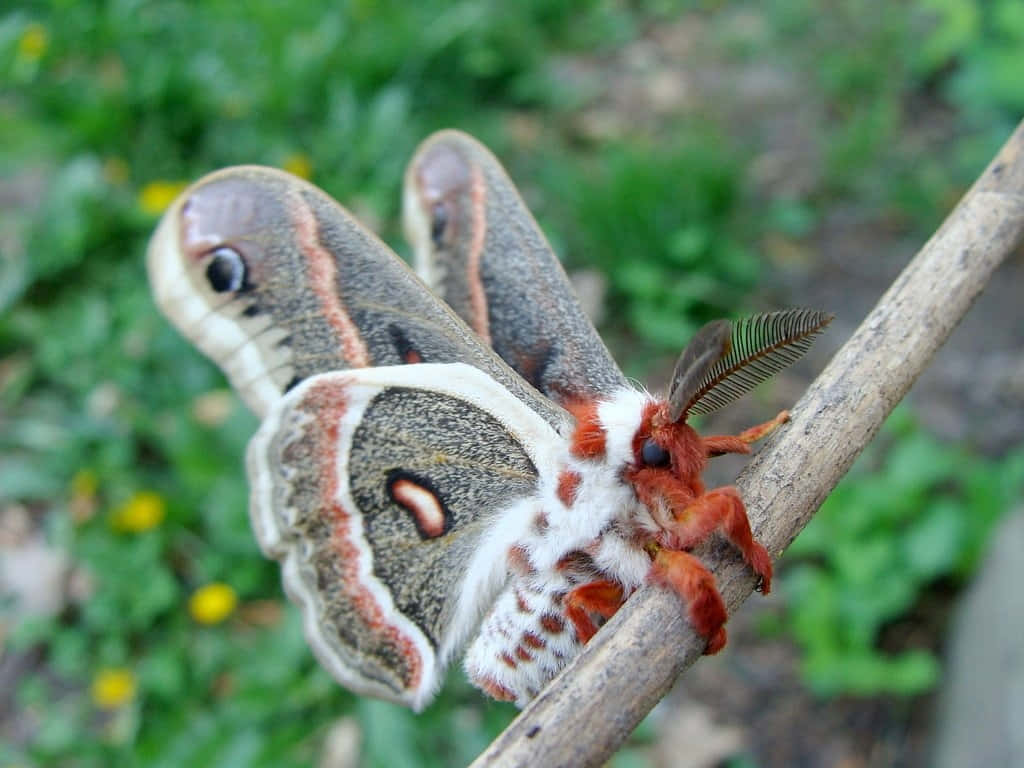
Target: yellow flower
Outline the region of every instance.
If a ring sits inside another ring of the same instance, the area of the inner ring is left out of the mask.
[[[165,502],[159,494],[151,491],[142,491],[137,493],[114,512],[111,523],[115,529],[123,532],[136,533],[148,530],[160,524],[165,517]]]
[[[218,623],[227,618],[235,609],[237,602],[237,595],[231,586],[217,581],[206,585],[195,591],[189,601],[189,611],[194,620],[200,623],[210,625]]]
[[[92,700],[97,707],[106,710],[112,710],[121,707],[133,698],[136,688],[135,678],[131,671],[126,668],[104,668],[97,673],[92,681],[91,690]]]
[[[312,173],[312,166],[310,158],[305,153],[294,153],[286,157],[282,165],[283,169],[288,172],[305,180],[310,180]]]
[[[44,54],[48,46],[48,35],[44,26],[38,23],[30,23],[25,28],[17,43],[17,55],[19,59],[31,62],[38,61]]]
[[[146,184],[139,193],[138,202],[143,211],[154,216],[162,213],[187,186],[186,182],[158,180]]]

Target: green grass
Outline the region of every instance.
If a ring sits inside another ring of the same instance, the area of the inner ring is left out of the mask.
[[[866,15],[855,1],[837,3],[829,19],[806,0],[776,0],[766,6],[767,45],[817,73],[806,96],[832,115],[821,137],[824,175],[806,199],[759,198],[750,191],[751,149],[734,127],[686,116],[603,143],[580,137],[573,119],[594,97],[558,76],[557,57],[585,55],[602,62],[649,27],[692,12],[712,26],[742,3],[602,2],[275,3],[203,2],[34,2],[0,14],[0,171],[21,191],[42,177],[42,198],[0,211],[0,503],[23,505],[77,564],[80,596],[57,617],[21,624],[4,645],[37,654],[40,672],[19,681],[15,707],[34,723],[28,743],[0,744],[0,765],[314,765],[329,727],[344,717],[359,725],[363,766],[467,764],[514,715],[512,708],[485,701],[455,669],[438,702],[421,715],[343,692],[316,666],[302,640],[296,612],[282,600],[276,566],[261,558],[248,528],[241,455],[257,423],[224,388],[224,379],[155,313],[141,257],[167,191],[219,166],[253,162],[296,168],[377,226],[396,247],[401,172],[415,145],[433,129],[454,125],[476,134],[503,156],[570,266],[601,269],[609,283],[607,331],[634,376],[679,349],[694,327],[713,316],[738,312],[764,272],[757,244],[772,232],[802,243],[837,200],[910,222],[924,233],[1022,106],[1012,84],[1022,23],[1013,3],[925,2]],[[915,451],[960,465],[918,433],[903,429],[891,439],[900,463],[863,475],[837,493],[795,550],[817,558],[816,571],[793,569],[790,627],[808,650],[810,680],[821,680],[821,648],[872,654],[877,631],[938,575],[966,575],[995,513],[995,498],[976,500],[1008,466],[966,455],[961,470],[936,478]],[[904,153],[908,98],[945,99],[967,138],[952,156]],[[188,609],[193,593],[207,584],[229,584],[239,603],[220,623],[201,624]],[[848,616],[834,607],[884,575],[901,598],[870,616]],[[92,686],[105,670],[127,670],[133,687],[106,711]],[[875,550],[917,552],[918,561],[871,569]],[[620,764],[643,764],[646,730]],[[833,680],[827,690],[857,690],[864,680]],[[988,503],[982,525],[968,515],[975,501]]]

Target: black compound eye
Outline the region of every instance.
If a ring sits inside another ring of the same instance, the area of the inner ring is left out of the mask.
[[[645,466],[652,467],[664,467],[669,465],[671,457],[668,451],[658,444],[651,438],[647,438],[643,444],[641,451],[641,457]]]
[[[431,229],[431,238],[435,246],[439,248],[442,246],[442,241],[449,219],[447,207],[443,202],[438,202],[433,205],[431,213],[432,214]]]
[[[243,287],[245,276],[245,264],[240,253],[233,248],[222,246],[212,252],[212,257],[206,269],[206,277],[213,290],[219,293],[228,292],[236,292]]]

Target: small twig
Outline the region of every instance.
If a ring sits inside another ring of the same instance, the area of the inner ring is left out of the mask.
[[[782,553],[816,511],[969,308],[1001,261],[1024,240],[1024,121],[981,176],[792,410],[792,420],[758,455],[736,482],[746,502],[755,534],[776,557]],[[700,656],[704,643],[689,627],[676,595],[651,587],[640,589],[589,643],[581,655],[562,672],[478,758],[472,766],[596,766],[605,762],[672,685],[679,674]],[[698,552],[714,573],[731,614],[754,589],[754,577],[730,548],[719,545]]]

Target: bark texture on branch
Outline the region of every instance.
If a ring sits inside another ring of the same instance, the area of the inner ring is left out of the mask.
[[[1003,259],[1024,241],[1024,121],[980,177],[791,411],[792,419],[757,455],[737,481],[756,535],[775,557],[779,556],[811,518],[959,322]],[[549,687],[536,698],[472,766],[597,766],[603,764],[672,685],[679,674],[699,657],[704,645],[687,624],[677,596],[651,586],[638,591]],[[753,590],[754,577],[731,548],[720,544],[697,552],[714,573],[731,615]]]

